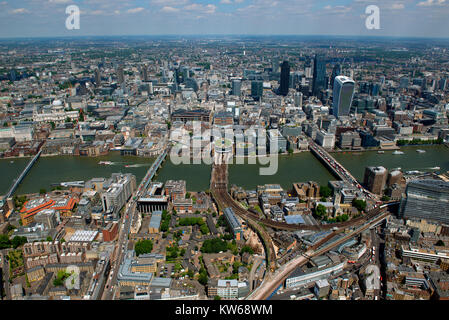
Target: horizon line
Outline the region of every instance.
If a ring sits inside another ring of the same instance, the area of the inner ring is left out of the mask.
[[[50,39],[71,39],[94,38],[124,38],[128,37],[132,38],[139,37],[196,37],[202,38],[215,37],[313,37],[334,38],[338,37],[343,38],[361,38],[382,39],[386,38],[401,39],[415,39],[438,40],[449,40],[449,37],[429,36],[411,36],[389,35],[353,35],[343,34],[339,35],[319,34],[139,34],[135,34],[121,35],[115,34],[113,35],[71,35],[49,36],[26,36],[4,37],[0,37],[0,41],[9,40],[27,40]]]

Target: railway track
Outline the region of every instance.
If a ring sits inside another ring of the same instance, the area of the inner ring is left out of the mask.
[[[260,222],[255,220],[253,215],[236,203],[229,194],[227,190],[227,165],[214,165],[211,180],[211,192],[218,206],[222,211],[226,208],[231,208],[237,216],[241,217],[259,236],[262,240],[266,253],[267,266],[270,266],[270,270],[274,271],[276,267],[276,252],[271,239],[268,233]]]

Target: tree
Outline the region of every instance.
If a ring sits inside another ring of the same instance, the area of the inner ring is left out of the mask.
[[[315,213],[318,217],[322,218],[326,216],[327,214],[327,210],[325,206],[321,204],[320,204],[316,207],[315,212]]]
[[[242,255],[246,252],[247,252],[251,255],[255,254],[254,253],[254,251],[251,247],[247,246],[243,246],[240,252],[241,256]]]
[[[200,230],[202,234],[207,234],[209,233],[209,229],[207,225],[205,224],[204,224],[200,226]]]
[[[227,251],[228,246],[226,241],[219,238],[214,238],[216,239],[209,239],[204,241],[202,246],[201,248],[201,252],[206,253],[218,253],[221,251]]]
[[[46,239],[46,241],[50,241],[51,242],[53,240],[51,236],[48,236]]]
[[[200,273],[198,280],[199,283],[203,285],[206,285],[208,282],[208,276],[206,270],[203,268],[201,268]]]
[[[360,212],[365,210],[367,205],[366,202],[366,201],[358,199],[354,199],[352,203],[353,206]]]
[[[8,236],[3,234],[1,235],[0,236],[0,249],[10,248],[11,244],[11,243]]]
[[[217,295],[215,297],[214,295],[214,300],[221,300],[221,297]]]
[[[332,194],[332,189],[327,186],[320,186],[320,196],[326,198],[330,197]]]
[[[151,252],[153,248],[153,242],[150,240],[140,240],[135,244],[135,248],[136,256],[147,253],[151,253]]]
[[[42,188],[41,188],[39,192],[41,195],[48,193],[46,191],[46,189]]]

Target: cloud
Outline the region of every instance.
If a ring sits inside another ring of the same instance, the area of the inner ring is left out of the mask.
[[[72,2],[72,0],[48,0],[49,3],[62,4],[64,4]]]
[[[391,7],[391,9],[400,10],[400,9],[404,9],[405,7],[406,6],[402,3],[394,3]]]
[[[190,0],[151,0],[150,3],[150,4],[158,6],[167,6],[169,7],[186,5],[189,1]]]
[[[426,7],[437,5],[442,5],[444,4],[446,0],[428,0],[417,3],[417,6],[421,6]]]
[[[141,12],[145,10],[143,7],[139,7],[135,8],[129,9],[128,8],[127,13],[133,14]]]
[[[204,5],[195,3],[194,3],[184,7],[184,10],[188,11],[197,12],[195,13],[211,14],[215,13],[217,7],[215,5],[211,4]]]
[[[232,0],[221,0],[220,3],[223,4],[232,4]]]
[[[161,12],[168,13],[175,13],[180,11],[180,9],[168,6],[163,6],[165,7],[161,8]]]
[[[24,8],[16,8],[18,9],[14,9],[9,12],[12,14],[19,14],[30,13],[30,11]]]

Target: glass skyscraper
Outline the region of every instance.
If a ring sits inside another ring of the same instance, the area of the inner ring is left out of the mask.
[[[263,82],[261,81],[252,81],[251,84],[251,95],[254,99],[258,100],[262,97],[263,93]]]
[[[241,94],[241,81],[239,80],[233,80],[232,83],[232,95],[236,96],[240,96]]]
[[[352,104],[353,96],[354,96],[355,82],[350,78],[343,76],[337,76],[334,81],[333,100],[333,115],[337,117],[345,116],[349,116],[350,109]]]
[[[287,60],[282,63],[281,70],[280,85],[279,90],[279,94],[285,96],[287,96],[288,95],[290,79],[290,66]]]
[[[332,73],[330,83],[331,88],[334,89],[334,84],[335,78],[341,74],[341,67],[339,63],[337,63],[334,67]]]
[[[436,180],[416,180],[408,183],[406,190],[406,198],[402,198],[400,212],[401,216],[405,218],[416,218],[436,221],[449,224],[449,182],[447,182]]]
[[[320,91],[321,90],[326,88],[326,64],[324,60],[324,57],[320,55],[316,55],[314,59],[314,66],[313,79],[312,94],[317,97]]]

